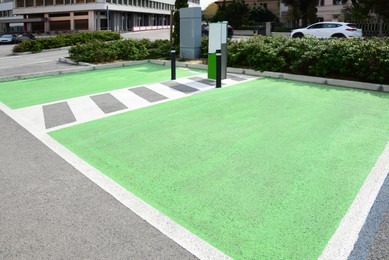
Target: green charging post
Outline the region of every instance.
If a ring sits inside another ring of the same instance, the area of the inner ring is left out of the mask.
[[[227,75],[227,28],[228,22],[220,22],[216,23],[211,23],[209,26],[209,35],[208,58],[208,78],[217,80],[217,61],[216,63],[217,58],[216,51],[219,50],[221,51],[221,79],[226,79]]]

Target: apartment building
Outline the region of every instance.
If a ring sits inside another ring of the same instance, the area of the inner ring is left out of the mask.
[[[20,19],[24,17],[18,16],[13,14],[13,0],[0,0],[0,32],[8,32],[19,31],[23,28],[23,24],[22,24]]]
[[[317,11],[318,9],[317,14],[318,20],[323,21],[340,21],[343,19],[342,16],[342,10],[344,5],[343,5],[341,0],[318,0]]]
[[[170,13],[174,8],[175,0],[13,0],[12,14],[18,16],[18,22],[23,23],[23,30],[31,32],[75,31],[90,31],[101,30],[124,31],[169,28],[170,24]],[[200,7],[200,0],[189,0],[189,7]]]

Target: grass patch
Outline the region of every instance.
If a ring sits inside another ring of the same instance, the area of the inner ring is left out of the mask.
[[[313,84],[271,79],[260,79],[231,87],[208,92],[52,132],[50,135],[93,166],[180,224],[232,257],[239,259],[313,259],[319,256],[340,222],[389,139],[389,98],[388,94],[328,87]]]
[[[144,64],[117,68],[89,71],[65,75],[34,78],[22,80],[4,82],[0,82],[0,101],[9,107],[14,109],[67,99],[87,95],[108,91],[150,83],[170,80],[170,68],[160,65],[146,63]],[[193,75],[195,70],[190,71],[182,68],[177,68],[177,77],[185,77]]]

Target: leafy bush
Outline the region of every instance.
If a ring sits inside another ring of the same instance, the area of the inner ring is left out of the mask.
[[[170,57],[171,43],[167,40],[159,40],[151,41],[147,39],[142,39],[141,41],[144,46],[148,51],[149,54],[147,58],[151,59],[166,58],[166,59]]]
[[[374,38],[368,39],[319,39],[313,38],[289,39],[281,37],[267,36],[257,36],[244,40],[231,42],[228,47],[228,66],[237,67],[244,67],[262,71],[274,71],[333,78],[348,79],[378,83],[389,83],[389,41],[385,39]]]
[[[74,46],[69,49],[69,56],[73,61],[78,62],[98,63],[102,63],[111,62],[117,60],[136,60],[145,59],[149,56],[149,52],[141,40],[127,40],[108,42],[103,42],[95,40],[91,42],[86,44],[78,44]]]
[[[120,39],[120,34],[115,32],[104,31],[104,32],[101,31],[97,32],[86,32],[66,34],[62,34],[55,37],[45,38],[39,38],[33,41],[24,41],[16,45],[13,49],[14,53],[31,51],[32,52],[40,52],[44,49],[50,49],[57,48],[90,42],[95,40],[100,41],[109,41],[116,40]]]
[[[202,36],[201,42],[200,57],[203,58],[207,58],[208,56],[208,47],[209,43],[208,40],[208,36]]]
[[[354,80],[389,84],[389,40],[382,38],[356,39],[320,39],[304,37],[300,39],[270,36],[256,36],[238,41],[228,41],[228,66],[233,67],[250,68],[261,71],[274,71],[306,75]],[[169,58],[170,44],[167,40],[152,41],[143,39],[144,40],[126,40],[114,41],[105,43],[97,40],[89,40],[87,44],[78,44],[69,50],[70,58],[78,62],[103,63],[118,60],[132,60],[162,58]],[[208,37],[203,37],[201,43],[201,57],[205,59],[208,55]],[[45,46],[45,42],[35,41],[40,44],[33,45],[38,51]],[[61,39],[63,43],[67,39]]]

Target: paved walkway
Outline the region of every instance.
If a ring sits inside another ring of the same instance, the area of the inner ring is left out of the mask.
[[[22,119],[30,125],[42,131],[50,131],[90,121],[120,113],[183,97],[204,91],[207,91],[215,88],[215,81],[207,79],[207,74],[185,78],[159,83],[155,83],[131,88],[127,88],[91,95],[84,96],[65,100],[18,109],[14,111],[14,115]],[[229,74],[227,79],[223,80],[223,87],[224,87],[255,78],[250,76]]]

